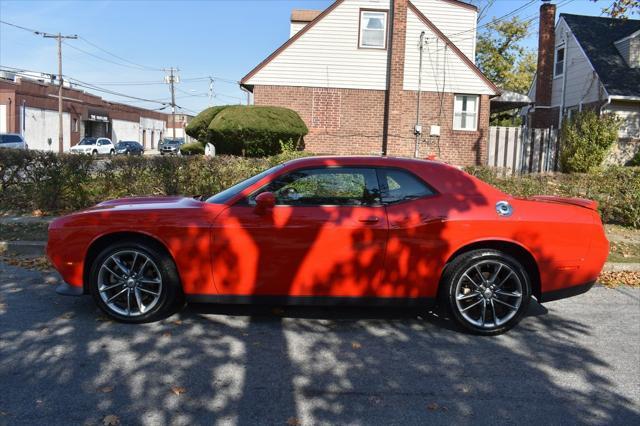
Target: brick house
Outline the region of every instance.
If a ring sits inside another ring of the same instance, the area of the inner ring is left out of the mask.
[[[561,14],[556,23],[556,5],[546,2],[540,9],[540,18],[537,74],[528,95],[536,104],[524,110],[529,126],[537,128],[551,127],[560,128],[565,120],[578,110],[591,109],[599,113],[608,112],[616,114],[621,120],[618,148],[614,154],[616,162],[623,163],[631,158],[634,152],[640,150],[640,19],[618,19],[568,14]]]
[[[291,38],[241,79],[241,85],[253,93],[254,104],[286,107],[297,111],[311,131],[305,138],[305,149],[318,153],[414,156],[417,140],[419,157],[434,155],[443,160],[458,165],[485,164],[489,118],[489,98],[498,94],[498,89],[474,66],[477,8],[459,0],[337,0],[324,11],[293,11],[291,18]],[[422,45],[422,73],[419,77],[421,51],[420,44],[421,36],[424,41]],[[421,93],[418,117],[418,89]]]

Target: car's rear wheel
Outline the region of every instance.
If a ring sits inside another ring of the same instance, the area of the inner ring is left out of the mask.
[[[113,149],[111,149],[109,153],[110,156],[113,156],[115,154],[115,150]]]
[[[531,298],[531,284],[526,270],[515,258],[497,250],[474,250],[457,257],[447,266],[443,279],[446,302],[454,319],[465,328],[477,334],[492,335],[503,333],[517,324],[526,312]]]
[[[109,316],[119,321],[131,323],[141,323],[159,319],[171,313],[175,305],[181,298],[181,291],[178,275],[174,262],[166,253],[151,245],[130,241],[113,244],[106,248],[94,259],[90,275],[90,291],[97,305]]]

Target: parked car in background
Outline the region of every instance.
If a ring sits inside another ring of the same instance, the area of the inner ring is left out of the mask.
[[[512,197],[454,167],[439,162],[385,157],[310,157],[286,162],[237,184],[204,201],[182,197],[143,197],[106,201],[90,209],[55,219],[49,227],[47,254],[65,281],[56,291],[69,295],[92,294],[99,307],[115,320],[134,323],[163,318],[181,301],[231,303],[340,304],[344,303],[430,307],[437,304],[450,311],[450,317],[472,332],[489,335],[505,332],[526,314],[531,297],[542,303],[584,293],[595,283],[608,255],[608,242],[594,201],[550,196]]]
[[[105,138],[85,137],[76,145],[71,147],[70,150],[71,153],[83,154],[92,155],[115,155],[115,147],[109,138]]]
[[[161,155],[180,155],[180,147],[184,144],[184,140],[174,139],[165,139],[159,149]]]
[[[4,134],[0,134],[0,148],[23,149],[28,149],[28,145],[22,136],[18,134],[8,133]]]
[[[139,143],[135,141],[121,141],[116,144],[115,148],[116,152],[116,155],[141,155],[145,152],[143,146]]]

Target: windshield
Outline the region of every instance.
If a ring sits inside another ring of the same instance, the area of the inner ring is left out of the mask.
[[[119,142],[116,146],[116,148],[121,148],[134,147],[133,143],[129,142]]]
[[[96,139],[94,138],[84,138],[80,141],[79,145],[95,145],[96,143]]]
[[[241,192],[266,176],[272,173],[276,170],[283,167],[283,165],[278,165],[245,180],[234,185],[214,195],[208,199],[207,198],[207,202],[212,203],[221,204],[226,202],[232,198],[237,194]]]

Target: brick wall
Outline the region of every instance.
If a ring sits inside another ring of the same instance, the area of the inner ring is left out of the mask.
[[[347,89],[329,89],[283,86],[254,86],[254,101],[256,105],[269,105],[285,107],[297,111],[309,128],[309,133],[305,138],[305,149],[315,153],[342,155],[380,155],[382,148],[384,113],[384,91]],[[484,164],[486,157],[487,137],[489,118],[489,100],[487,96],[480,96],[478,131],[453,131],[453,94],[445,93],[442,97],[442,114],[440,110],[441,98],[437,92],[423,92],[421,96],[421,121],[424,135],[421,139],[419,155],[424,158],[433,153],[443,160],[456,165]],[[417,98],[417,92],[402,91],[396,102],[396,108],[402,112],[389,135],[388,155],[413,157],[415,142],[414,130]],[[441,136],[437,138],[428,137],[430,125],[441,125]]]

